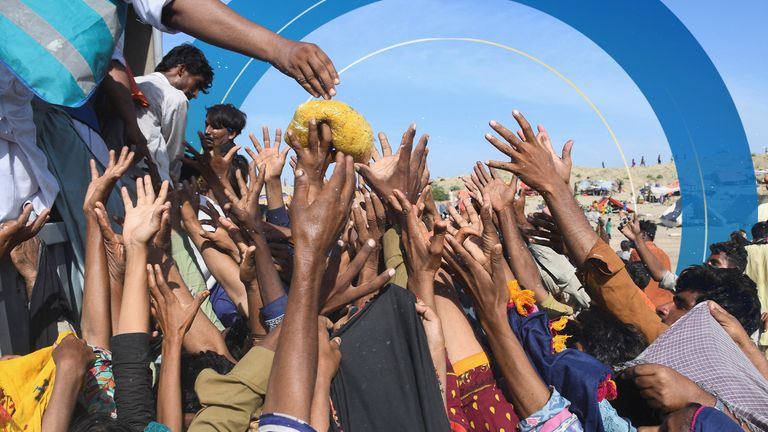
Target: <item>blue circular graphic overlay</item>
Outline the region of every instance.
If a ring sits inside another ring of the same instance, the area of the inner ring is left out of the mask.
[[[599,46],[621,66],[640,89],[654,111],[670,145],[678,173],[683,207],[683,222],[678,271],[692,264],[701,264],[707,257],[709,243],[728,240],[731,231],[750,227],[757,219],[757,197],[752,159],[744,129],[733,101],[716,68],[701,46],[679,19],[659,0],[636,2],[621,2],[606,0],[592,0],[584,2],[562,2],[547,0],[517,0],[516,2],[541,11],[576,29]],[[251,0],[232,0],[228,5],[242,15],[290,39],[301,39],[326,23],[348,12],[375,2],[368,0],[336,0],[273,2],[267,7],[255,8]],[[227,65],[216,69],[216,82],[229,84],[214,86],[208,95],[201,95],[200,102],[192,105],[188,117],[187,136],[196,136],[195,132],[204,121],[205,107],[224,101],[239,107],[270,65],[197,41],[195,45],[204,50],[212,65]],[[510,42],[515,37],[511,28],[508,41],[499,40],[500,44]]]

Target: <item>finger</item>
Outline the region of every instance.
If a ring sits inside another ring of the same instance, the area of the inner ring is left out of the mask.
[[[400,207],[400,212],[404,215],[408,215],[413,210],[413,206],[404,193],[400,190],[394,189],[393,194],[398,204],[399,209]]]
[[[382,151],[382,156],[385,157],[392,156],[392,151],[391,146],[385,133],[383,132],[379,132],[378,137],[381,145]]]
[[[292,200],[291,205],[299,206],[303,206],[310,201],[308,201],[309,183],[306,173],[301,169],[296,169],[294,176],[294,195]]]
[[[374,145],[372,152],[371,157],[374,162],[377,162],[381,160],[382,158],[382,157]]]
[[[50,213],[50,209],[47,208],[42,211],[31,225],[30,232],[31,236],[36,235],[42,228],[48,220]]]
[[[537,142],[536,138],[530,124],[526,118],[517,110],[513,110],[513,116],[516,120],[520,126],[526,139],[526,142],[533,144]]]
[[[150,203],[154,202],[155,198],[155,193],[151,178],[148,174],[143,179],[144,196],[145,202]]]
[[[94,159],[90,159],[90,166],[91,180],[92,182],[97,179],[99,178],[99,173],[96,167],[96,163]],[[111,149],[110,153],[111,151],[112,158],[114,153]]]
[[[208,298],[210,293],[208,290],[203,290],[197,294],[194,298],[194,303],[195,305],[193,309],[194,311],[193,316],[195,315],[197,311],[202,305],[206,298]]]
[[[262,126],[262,130],[264,146],[265,149],[271,147],[269,131],[267,126]]]
[[[447,224],[445,221],[436,219],[435,217],[435,221],[433,229],[433,235],[430,240],[429,249],[431,255],[436,256],[441,256],[444,245],[446,234],[447,228]]]
[[[344,162],[342,166],[344,175],[344,182],[341,189],[340,202],[347,207],[345,207],[348,212],[349,208],[348,206],[353,198],[356,186],[354,166],[354,161],[352,156],[347,156],[340,152],[337,152],[337,156],[342,154]]]
[[[323,314],[327,314],[335,311],[344,306],[352,303],[360,299],[381,289],[396,273],[394,269],[389,268],[370,281],[357,287],[352,287],[343,291],[336,293],[330,297],[323,308]]]
[[[365,238],[369,237],[368,227],[367,226],[366,219],[363,215],[360,207],[357,203],[353,203],[352,208],[352,213],[355,229],[360,237]]]
[[[109,222],[108,221],[106,210],[104,208],[102,203],[97,203],[94,209],[101,232],[102,236],[107,240],[113,242],[116,240],[115,235]]]
[[[248,187],[245,180],[242,175],[241,171],[239,169],[235,171],[236,182],[238,186],[238,190],[240,191],[240,196],[243,197],[247,196]],[[255,167],[248,167],[250,172],[252,168],[255,172]],[[232,198],[228,197],[232,202]],[[250,177],[253,178],[255,181],[255,177]],[[225,191],[227,190],[225,187]]]
[[[519,154],[516,147],[514,147],[501,141],[493,135],[487,132],[484,137],[490,143],[496,148],[503,153],[508,156],[513,160],[517,158]]]
[[[313,96],[318,97],[328,98],[325,90],[317,77],[315,72],[312,68],[311,64],[305,63],[299,66],[306,81],[306,82],[310,87],[312,91]]]
[[[454,206],[451,206],[447,208],[449,215],[454,222],[460,227],[464,227],[469,225],[467,221],[461,216],[455,208]]]
[[[475,229],[471,227],[467,226],[468,227],[461,227],[458,231],[454,231],[451,235],[456,238],[457,241],[463,244],[469,236],[481,237],[481,233]]]
[[[330,85],[329,91],[333,88],[334,92],[330,95],[335,96],[335,89],[334,86],[340,84],[340,78],[338,73],[333,63],[327,55],[320,49],[318,49],[317,56],[318,58],[323,64],[328,71],[330,77],[332,81],[330,82],[326,82],[327,85]]]
[[[318,56],[314,58],[310,59],[310,66],[315,76],[318,80],[321,88],[319,89],[326,99],[329,99],[336,94],[332,84],[334,79],[325,64]]]
[[[223,158],[226,161],[230,162],[241,148],[241,146],[237,145],[236,145],[230,149],[225,155]]]
[[[123,205],[126,210],[134,207],[133,204],[132,200],[128,192],[127,188],[123,186],[120,190],[121,195],[123,203]],[[137,186],[139,181],[137,178]]]
[[[503,125],[495,120],[490,120],[489,124],[494,131],[495,131],[503,138],[513,147],[516,148],[520,147],[523,143],[518,136]]]
[[[493,178],[490,175],[485,169],[484,165],[481,162],[477,161],[475,167],[477,169],[478,177],[482,176],[482,177],[486,183],[490,182]]]
[[[515,173],[518,171],[518,167],[516,163],[496,161],[489,160],[484,163],[488,166],[513,173]]]
[[[376,245],[376,241],[369,239],[357,253],[352,261],[348,265],[343,274],[338,277],[335,285],[337,289],[347,287],[359,273]]]
[[[471,224],[476,225],[479,220],[478,214],[477,213],[472,202],[468,199],[464,199],[463,202],[465,206],[469,219],[469,220]]]
[[[310,78],[313,78],[311,68],[304,64],[300,69],[297,77],[296,78],[297,82],[309,93],[315,98],[319,97],[323,94],[318,92],[310,82]]]
[[[161,184],[160,191],[155,200],[154,195],[154,191],[150,185],[150,189],[152,192],[151,196],[153,201],[155,205],[161,204],[166,202],[168,198],[168,194],[170,183],[166,180]]]
[[[173,300],[173,294],[170,288],[167,284],[162,267],[158,264],[154,264],[154,273],[157,287],[165,301]]]
[[[314,154],[315,156],[320,157],[319,152],[320,145],[319,144],[319,139],[317,123],[314,118],[310,118],[308,126],[308,145],[310,152]]]
[[[147,264],[146,267],[147,279],[147,283],[149,288],[150,294],[158,303],[164,300],[163,294],[158,287],[153,266],[151,264]]]
[[[568,140],[564,145],[562,151],[562,155],[561,159],[568,164],[572,164],[571,154],[573,145],[574,145],[574,141],[572,140]]]

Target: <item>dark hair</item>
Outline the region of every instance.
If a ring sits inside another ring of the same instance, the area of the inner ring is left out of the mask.
[[[210,368],[220,374],[226,374],[230,372],[235,365],[226,358],[212,351],[208,351],[195,354],[183,354],[181,358],[181,375],[182,405],[184,413],[197,413],[201,408],[199,400],[195,391],[195,382],[199,374],[205,369]]]
[[[725,253],[729,263],[742,272],[746,269],[747,261],[747,253],[744,245],[733,241],[728,241],[726,242],[714,243],[710,245],[710,251],[712,255],[720,253]]]
[[[641,231],[644,233],[646,238],[654,242],[657,229],[657,225],[653,222],[645,220],[639,222]]]
[[[631,242],[628,240],[622,240],[620,244],[620,247],[622,251],[630,251],[631,247]]]
[[[129,424],[124,421],[112,418],[108,413],[98,413],[88,414],[81,417],[71,426],[70,431],[73,432],[133,432],[134,430]]]
[[[760,326],[761,311],[756,284],[740,270],[732,268],[721,269],[702,265],[695,265],[687,268],[680,274],[676,284],[676,292],[691,292],[696,294],[696,303],[711,300],[716,302],[738,320],[749,335],[753,334]]]
[[[569,321],[563,333],[571,336],[567,342],[569,347],[575,347],[578,342],[583,350],[604,364],[613,367],[634,359],[648,346],[648,342],[644,335],[634,326],[620,322],[594,309],[581,311],[576,319]]]
[[[248,172],[249,168],[247,159],[243,156],[238,154],[233,157],[233,158],[229,168],[228,175],[229,180],[231,185],[235,186],[238,185],[236,174],[237,171],[240,171],[243,179],[249,182],[251,181],[255,181],[255,179],[248,179]],[[235,195],[241,199],[239,187],[233,187]]]
[[[216,129],[226,128],[231,132],[235,132],[238,136],[242,131],[246,124],[247,115],[231,104],[218,104],[207,108],[206,111],[206,122]]]
[[[250,329],[248,326],[247,321],[240,316],[238,316],[226,332],[225,339],[226,346],[232,357],[239,361],[248,351],[244,348],[250,334]]]
[[[190,44],[182,44],[171,49],[163,58],[159,64],[155,67],[155,72],[166,72],[179,65],[183,65],[190,74],[199,75],[203,77],[203,82],[200,86],[199,90],[206,94],[212,84],[214,73],[203,52],[199,49]]]
[[[752,238],[755,243],[760,240],[764,240],[768,238],[768,221],[764,221],[756,223],[752,226],[751,231]]]
[[[625,264],[626,269],[636,286],[641,289],[645,289],[649,283],[651,278],[650,272],[646,266],[641,262],[629,262]]]

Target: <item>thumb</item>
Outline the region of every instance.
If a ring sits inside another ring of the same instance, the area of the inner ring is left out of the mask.
[[[564,145],[562,152],[562,160],[566,162],[570,162],[571,160],[571,153],[574,142],[573,140],[568,140]]]
[[[728,322],[733,316],[725,310],[716,302],[710,299],[708,302],[709,309],[712,316],[716,321],[722,325]]]
[[[295,171],[294,186],[294,196],[292,201],[292,205],[298,204],[302,206],[309,202],[309,196],[308,198],[309,188],[309,182],[306,174],[303,169],[298,169]]]
[[[200,308],[205,299],[209,297],[210,293],[208,290],[203,290],[196,295],[194,299],[195,308],[194,309],[196,310]]]

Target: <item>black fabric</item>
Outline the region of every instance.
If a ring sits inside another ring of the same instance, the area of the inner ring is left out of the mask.
[[[414,309],[415,296],[407,290],[391,284],[334,335],[341,338],[341,364],[331,387],[331,398],[340,427],[331,419],[331,431],[374,431],[444,432],[450,430],[436,374],[430,355],[426,337],[420,318]]]
[[[150,370],[149,333],[127,333],[111,337],[110,343],[112,354],[112,369],[115,385],[115,392],[114,396],[119,420],[128,424],[136,431],[143,431],[148,424],[156,419],[155,400],[152,389],[152,375]]]
[[[29,305],[29,338],[31,351],[50,346],[55,342],[58,336],[58,321],[65,321],[75,322],[73,315],[57,271],[44,242],[41,240],[37,274]]]

